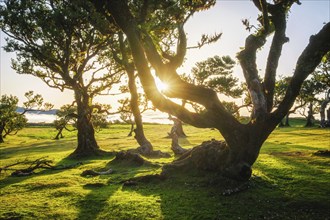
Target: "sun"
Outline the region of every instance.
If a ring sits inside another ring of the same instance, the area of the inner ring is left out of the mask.
[[[155,83],[156,83],[156,87],[157,87],[159,91],[164,92],[167,90],[168,90],[169,86],[168,84],[164,83],[158,78],[156,78]]]

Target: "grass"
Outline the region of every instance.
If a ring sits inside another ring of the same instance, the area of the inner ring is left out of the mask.
[[[329,219],[330,211],[330,158],[312,155],[318,150],[330,150],[330,129],[303,128],[300,121],[293,121],[294,128],[277,128],[265,143],[258,159],[254,166],[254,173],[249,183],[249,189],[237,194],[229,196],[223,196],[223,191],[227,188],[226,183],[221,183],[218,177],[210,173],[186,175],[179,174],[174,177],[161,182],[156,180],[134,186],[124,186],[120,181],[136,176],[159,173],[162,165],[170,162],[175,158],[151,159],[152,164],[136,167],[118,163],[109,163],[113,156],[84,160],[82,165],[73,169],[53,171],[49,170],[40,170],[35,175],[24,177],[10,177],[10,171],[0,174],[0,219]],[[31,127],[23,130],[16,135],[6,138],[5,143],[0,145],[0,167],[28,158],[32,160],[46,156],[56,164],[71,164],[77,162],[66,158],[74,149],[76,145],[76,138],[74,133],[64,133],[65,138],[57,141],[51,139],[57,134],[52,128],[38,127]],[[111,125],[110,129],[105,129],[96,134],[99,145],[104,149],[109,151],[130,149],[138,146],[133,137],[127,137],[129,126],[123,125]],[[166,137],[171,125],[155,125],[147,124],[145,128],[145,133],[154,145],[155,149],[170,152],[171,140]],[[184,129],[188,137],[179,141],[184,148],[190,148],[212,138],[222,139],[217,131],[208,129],[198,129],[186,125]],[[95,177],[84,177],[80,176],[83,170],[89,169],[104,170],[110,168],[116,170],[114,174]]]

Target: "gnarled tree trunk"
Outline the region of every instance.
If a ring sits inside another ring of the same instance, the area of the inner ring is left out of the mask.
[[[101,150],[98,145],[95,138],[95,133],[93,125],[91,121],[91,110],[89,104],[89,97],[87,93],[82,92],[79,90],[75,90],[75,99],[77,102],[77,131],[78,145],[74,152],[69,156],[78,158],[82,157],[95,156],[100,155],[105,152]]]
[[[306,120],[307,120],[305,126],[306,127],[310,127],[314,126],[314,122],[313,109],[313,104],[311,101],[308,107],[308,114]]]
[[[172,137],[172,134],[175,133],[176,133],[176,135],[180,138],[182,138],[187,137],[184,131],[183,130],[182,121],[180,119],[176,118],[175,118],[170,115],[169,118],[169,119],[173,121],[173,125],[170,132],[168,133],[169,137]]]
[[[326,121],[325,110],[327,106],[330,101],[330,89],[327,93],[327,97],[326,98],[322,103],[320,107],[320,118],[321,116],[320,125],[322,127],[326,127]],[[328,122],[330,122],[329,119],[330,121],[329,117],[329,113],[327,112],[327,118]],[[330,111],[330,107],[329,109],[326,111],[329,111]]]
[[[150,141],[145,137],[141,113],[139,108],[138,95],[135,79],[134,73],[134,69],[131,69],[127,68],[128,79],[128,83],[131,96],[130,103],[131,109],[133,114],[136,127],[134,130],[135,135],[134,137],[140,146],[139,146],[138,150],[141,154],[148,155],[152,153],[153,151],[153,147]]]
[[[176,54],[172,55],[164,63],[165,56],[158,50],[159,42],[154,43],[152,37],[147,30],[141,30],[138,19],[131,12],[127,2],[119,0],[110,1],[93,1],[98,10],[111,22],[118,26],[126,35],[138,74],[144,90],[148,97],[159,110],[166,112],[177,117],[184,122],[200,128],[217,128],[226,141],[212,141],[203,144],[186,153],[171,165],[175,167],[193,167],[199,169],[208,169],[219,172],[236,179],[245,180],[251,176],[251,168],[258,156],[261,146],[280,121],[284,118],[292,106],[304,81],[320,62],[322,58],[330,49],[330,23],[326,24],[318,34],[312,37],[309,43],[298,60],[294,74],[282,102],[273,111],[274,86],[277,68],[283,44],[289,41],[285,35],[287,7],[288,9],[295,1],[281,1],[277,4],[271,4],[266,1],[252,0],[262,13],[262,26],[257,34],[251,34],[246,40],[245,46],[238,56],[251,97],[253,105],[253,112],[251,120],[248,124],[242,124],[231,115],[220,101],[215,91],[202,86],[197,86],[182,80],[175,70],[183,63],[187,45],[186,38],[183,28],[183,24],[178,25],[178,41]],[[267,36],[274,32],[271,48],[268,57],[264,82],[263,84],[259,78],[256,62],[256,52],[265,44]],[[194,102],[204,106],[206,110],[201,113],[194,113],[167,98],[176,98]],[[172,86],[165,93],[166,97],[158,91],[153,77],[150,70],[150,65],[154,68],[157,75],[160,79]],[[274,27],[270,29],[270,19]]]

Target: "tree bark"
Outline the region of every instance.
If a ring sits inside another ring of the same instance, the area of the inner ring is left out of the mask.
[[[131,126],[130,131],[127,136],[130,137],[131,137],[134,131],[134,122],[131,122]]]
[[[136,127],[134,130],[135,135],[134,137],[140,146],[139,146],[138,150],[141,154],[148,155],[152,153],[153,151],[153,147],[150,141],[145,137],[141,113],[139,107],[138,94],[135,80],[134,71],[133,69],[127,69],[129,90],[131,95],[130,103],[131,109],[133,114]]]
[[[285,125],[283,122],[283,120],[281,120],[278,126],[280,127],[284,127]]]
[[[311,101],[308,108],[309,109],[308,112],[307,119],[306,117],[307,121],[306,122],[305,127],[310,127],[314,126],[314,122],[313,109],[313,104]]]
[[[4,140],[1,132],[0,137],[0,143],[4,143]]]
[[[79,158],[81,157],[96,156],[100,155],[105,152],[101,150],[98,145],[95,138],[95,133],[93,125],[91,121],[91,112],[89,104],[90,101],[87,92],[81,92],[80,89],[74,90],[75,94],[75,99],[77,102],[77,131],[78,145],[74,152],[69,156],[72,157]]]
[[[0,126],[0,143],[4,143],[4,139],[3,135],[4,129],[4,124],[3,122]]]

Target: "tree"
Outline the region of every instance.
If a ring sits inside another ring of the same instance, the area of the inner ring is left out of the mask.
[[[15,96],[10,96],[4,95],[1,97],[0,110],[0,143],[4,143],[4,136],[12,132],[16,132],[16,133],[20,130],[26,125],[27,121],[26,117],[23,115],[16,112],[18,102],[18,98]]]
[[[325,114],[325,110],[327,106],[330,101],[330,53],[327,53],[326,55],[320,64],[315,71],[315,76],[316,80],[323,84],[328,89],[325,93],[325,97],[321,104],[320,109],[320,116],[321,120],[320,125],[321,127],[325,127],[330,126],[330,117],[329,119],[330,111],[330,107],[327,111],[328,113],[327,122],[326,119]]]
[[[57,118],[54,122],[55,127],[58,132],[54,139],[58,140],[59,138],[63,138],[63,134],[62,133],[64,129],[71,132],[72,131],[77,130],[77,122],[78,116],[77,111],[77,107],[74,102],[71,104],[63,105],[56,113]],[[109,111],[111,107],[109,105],[105,105],[97,104],[97,108],[92,110],[91,121],[96,132],[99,130],[108,126],[107,116],[109,115]],[[73,128],[69,128],[68,126],[69,125]]]
[[[191,72],[191,76],[184,76],[184,79],[188,82],[192,83],[199,86],[204,86],[213,90],[220,94],[222,94],[229,98],[234,99],[238,98],[242,96],[244,90],[238,84],[238,79],[232,75],[234,67],[236,63],[231,57],[227,56],[219,57],[220,56],[215,56],[207,59],[207,60],[196,63],[195,67],[193,67]],[[224,107],[238,118],[239,118],[239,111],[240,107],[234,102],[222,101]],[[201,112],[205,110],[204,106],[199,105],[194,102],[186,101],[188,103],[192,105],[196,112]]]
[[[128,136],[132,136],[133,133],[135,129],[135,122],[133,112],[131,109],[131,105],[132,95],[131,98],[127,98],[121,99],[118,101],[120,104],[120,108],[119,106],[118,111],[120,115],[120,119],[124,122],[128,124],[131,124],[131,128],[129,134],[128,132]],[[146,98],[144,94],[138,93],[137,92],[139,108],[140,114],[141,114],[148,110],[154,110],[147,99]],[[129,90],[128,86],[121,86],[120,90],[123,94],[129,92]]]
[[[325,115],[325,111],[326,107],[330,101],[330,89],[329,89],[326,94],[325,98],[322,102],[320,108],[320,117],[321,115],[320,120],[321,118],[320,123],[320,127],[324,128],[325,127],[330,127],[330,108],[328,108],[327,113],[327,121]]]
[[[134,137],[140,146],[138,148],[139,153],[146,155],[150,155],[154,153],[152,144],[146,137],[144,133],[142,118],[141,113],[149,109],[148,105],[148,101],[145,96],[143,98],[138,92],[136,84],[137,84],[136,77],[136,70],[134,64],[130,61],[132,60],[131,55],[127,49],[127,41],[125,42],[122,32],[119,32],[118,35],[117,47],[115,47],[116,43],[112,48],[112,56],[119,66],[121,66],[125,71],[128,79],[128,83],[127,87],[130,94],[130,100],[122,100],[122,106],[120,110],[121,114],[121,117],[129,117],[131,121],[132,126],[131,127],[135,133]],[[134,122],[136,126],[134,130],[134,125],[130,114],[132,114],[134,118]],[[139,106],[143,106],[142,110]],[[121,88],[126,88],[125,86]]]
[[[43,102],[43,98],[40,94],[36,94],[32,91],[25,92],[25,96],[28,100],[23,103],[23,112],[17,112],[18,102],[18,98],[15,96],[9,95],[11,96],[4,95],[1,97],[0,104],[0,143],[3,143],[5,141],[3,140],[7,135],[11,134],[15,135],[17,132],[25,127],[27,123],[27,120],[25,116],[26,112],[40,110],[44,104],[44,110],[50,110],[53,106],[52,104]]]
[[[101,93],[106,89],[110,89],[112,85],[119,82],[122,71],[113,67],[113,63],[104,56],[110,46],[112,34],[111,31],[103,35],[90,24],[89,20],[93,16],[93,12],[87,12],[88,2],[78,1],[53,1],[47,0],[29,1],[21,1],[7,0],[1,5],[0,12],[0,22],[1,30],[9,36],[5,50],[9,52],[16,52],[17,56],[12,65],[15,70],[21,74],[30,74],[39,78],[46,83],[49,87],[61,90],[68,89],[73,90],[74,94],[74,98],[77,106],[77,133],[78,145],[72,156],[79,157],[103,154],[103,152],[98,145],[94,135],[95,131],[91,120],[93,108],[93,98]]]
[[[62,133],[64,129],[68,131],[71,131],[76,130],[77,118],[77,113],[76,115],[77,109],[75,105],[74,107],[74,103],[70,104],[69,104],[61,106],[59,110],[56,113],[57,118],[54,122],[54,125],[56,129],[58,132],[54,139],[58,140],[59,138],[63,138],[63,134]],[[68,128],[67,124],[71,124],[73,127],[73,129]]]
[[[252,171],[251,167],[258,157],[261,146],[292,106],[304,80],[312,73],[323,57],[330,49],[330,23],[326,24],[318,33],[311,37],[310,41],[299,58],[293,75],[284,97],[276,109],[273,102],[276,72],[283,45],[289,41],[285,34],[286,28],[287,14],[291,6],[298,1],[290,0],[282,0],[269,3],[265,0],[252,0],[260,12],[260,26],[256,27],[256,32],[249,35],[246,39],[244,48],[238,53],[237,57],[242,68],[248,90],[250,94],[253,107],[249,123],[243,125],[227,111],[214,90],[206,87],[185,82],[181,79],[176,70],[184,60],[187,42],[183,27],[185,22],[194,12],[205,9],[213,5],[216,1],[183,1],[178,4],[168,1],[137,1],[131,2],[119,0],[109,1],[92,1],[99,12],[108,19],[109,23],[116,25],[121,29],[127,38],[138,74],[145,92],[155,107],[176,117],[185,122],[197,127],[213,127],[219,130],[226,142],[212,141],[192,150],[190,156],[186,156],[173,163],[171,167],[191,168],[215,170],[233,178],[244,180],[250,178]],[[269,37],[273,35],[267,62],[263,82],[259,80],[258,70],[256,64],[256,52],[263,47]],[[165,57],[162,52],[161,41],[168,32],[176,29],[178,34],[176,51]],[[192,112],[168,98],[178,98],[195,102],[205,107],[205,111],[201,113]],[[160,79],[171,86],[165,93],[166,97],[157,90],[149,65],[153,68]],[[213,155],[208,158],[204,155]]]
[[[306,109],[304,108],[302,109],[301,114],[305,116],[307,120],[305,125],[306,127],[310,127],[314,126],[314,114],[316,114],[319,110],[319,106],[321,102],[320,98],[318,96],[324,92],[329,87],[321,81],[320,80],[321,78],[317,72],[314,72],[311,78],[306,80],[303,84],[299,95],[298,97],[298,101],[299,99],[308,104],[307,109],[307,114],[305,114]]]
[[[284,97],[288,86],[292,78],[293,77],[284,77],[280,76],[280,79],[276,81],[274,91],[274,106],[276,107],[280,104]],[[302,99],[300,95],[299,94],[294,104],[290,110],[288,112],[285,117],[285,124],[281,119],[279,126],[282,127],[288,127],[290,126],[289,121],[289,116],[294,113],[299,109],[305,107],[306,103],[307,104],[306,100]]]

